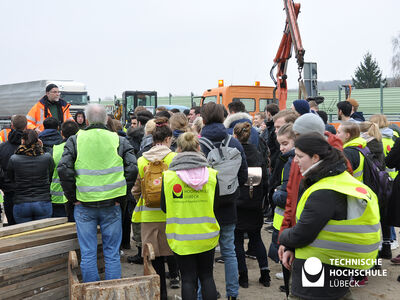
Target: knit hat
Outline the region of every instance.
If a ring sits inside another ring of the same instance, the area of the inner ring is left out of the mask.
[[[297,118],[293,125],[293,131],[301,135],[303,134],[312,133],[316,132],[321,134],[323,137],[325,130],[325,126],[321,118],[316,114],[311,113],[307,113]]]
[[[295,100],[293,103],[293,105],[296,111],[301,115],[305,114],[310,112],[310,108],[309,103],[305,100]]]
[[[55,84],[51,83],[50,84],[46,86],[46,93],[49,92],[54,88],[58,88],[59,87]]]

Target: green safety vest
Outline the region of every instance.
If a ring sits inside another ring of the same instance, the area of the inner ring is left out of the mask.
[[[364,160],[364,155],[360,152],[358,150],[359,154],[359,163],[358,167],[354,170],[353,169],[353,174],[354,178],[355,178],[361,182],[363,182],[363,178]],[[362,146],[360,147],[365,148],[366,146],[366,142],[363,138],[359,137],[356,138],[348,142],[343,145],[343,148],[350,147],[350,146],[357,147]]]
[[[126,181],[124,175],[124,171],[123,160],[118,153],[119,141],[119,137],[117,134],[104,129],[95,128],[97,129],[84,130],[80,132],[76,139],[77,147],[77,157],[75,162],[76,182],[76,197],[79,201],[88,202],[100,201],[125,196],[127,190]]]
[[[213,211],[217,171],[208,167],[209,177],[208,182],[203,186],[202,190],[197,191],[186,184],[178,177],[175,171],[169,170],[164,172],[164,186],[166,205],[166,234],[168,243],[172,251],[180,255],[186,255],[200,253],[213,249],[218,243],[220,227],[215,216]]]
[[[284,216],[285,208],[284,208],[277,206],[276,206],[274,210],[273,227],[277,230],[279,231],[283,222]],[[284,169],[282,170],[281,179],[281,184],[283,183],[283,179]]]
[[[310,257],[316,257],[326,264],[332,265],[330,259],[376,259],[380,242],[380,234],[381,228],[378,201],[376,196],[370,188],[357,180],[346,171],[338,175],[324,178],[319,181],[307,189],[303,194],[298,204],[296,214],[296,219],[299,220],[308,198],[313,192],[323,189],[333,190],[347,195],[348,206],[355,206],[359,209],[364,209],[363,214],[359,217],[347,220],[329,220],[312,243],[302,248],[296,248],[295,253],[295,257],[299,259],[307,259]],[[369,269],[374,265],[372,264],[362,264],[346,265],[346,267],[356,269]],[[366,207],[359,203],[361,199],[366,201]]]
[[[383,151],[385,156],[386,157],[393,147],[394,146],[394,142],[393,139],[387,137],[383,137],[382,140],[383,147]],[[386,170],[391,178],[395,179],[397,175],[398,172],[394,169],[391,169],[386,167]]]
[[[152,208],[145,206],[145,199],[141,196],[135,207],[134,211],[132,215],[132,223],[151,222],[166,222],[166,214],[159,208]],[[138,160],[138,165],[140,179],[144,177],[144,169],[150,162],[142,156]],[[169,166],[172,160],[177,153],[173,152],[170,152],[161,160]]]
[[[0,203],[3,203],[4,201],[3,195],[0,191]]]
[[[52,181],[50,187],[50,191],[52,202],[52,203],[59,204],[63,204],[67,202],[67,200],[65,196],[64,195],[63,190],[60,183],[60,179],[58,175],[57,166],[61,159],[64,150],[65,142],[58,145],[54,145],[53,148],[53,158],[55,166],[53,174]]]

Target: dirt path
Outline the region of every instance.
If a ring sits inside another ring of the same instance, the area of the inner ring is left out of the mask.
[[[395,300],[400,299],[400,282],[397,281],[397,277],[400,275],[400,266],[391,264],[389,260],[383,260],[383,264],[382,269],[387,269],[387,277],[370,277],[367,285],[359,288],[352,288],[353,297],[358,300],[382,299],[387,300]],[[240,288],[239,293],[239,298],[243,300],[274,299],[285,299],[285,295],[279,291],[279,286],[283,284],[283,280],[279,280],[275,278],[275,274],[281,271],[281,266],[269,260],[269,264],[271,271],[271,286],[268,288],[262,286],[258,283],[259,273],[258,265],[256,260],[247,259],[247,264],[249,272],[249,289]],[[132,250],[126,250],[122,259],[123,277],[135,276],[143,274],[143,267],[138,265],[128,264],[126,261],[126,256],[136,254],[136,248]],[[214,276],[218,290],[222,295],[221,299],[225,299],[224,265],[217,263],[214,267]],[[262,238],[268,250],[271,239],[271,234],[262,229]],[[168,292],[169,299],[180,299],[174,295],[180,296],[180,289],[175,290],[169,289]],[[400,248],[393,251],[393,256],[400,254]],[[217,251],[216,255],[220,255]]]

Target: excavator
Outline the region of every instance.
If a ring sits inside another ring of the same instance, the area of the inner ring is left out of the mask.
[[[307,99],[307,92],[302,77],[302,72],[304,64],[304,57],[305,51],[303,47],[300,33],[297,22],[297,19],[300,12],[300,4],[292,2],[294,0],[283,0],[286,13],[286,21],[282,39],[279,46],[277,53],[273,61],[274,63],[271,69],[270,74],[272,79],[276,87],[261,86],[258,81],[254,86],[237,85],[239,86],[223,86],[223,81],[219,79],[219,84],[218,88],[209,89],[203,93],[201,105],[205,104],[208,102],[214,102],[222,104],[226,107],[231,101],[240,101],[244,103],[247,111],[253,115],[258,112],[264,111],[266,105],[270,103],[278,103],[281,110],[286,108],[287,94],[287,75],[286,73],[288,62],[294,52],[297,62],[299,74],[298,83],[299,81],[299,99]],[[277,70],[276,77],[273,75],[275,67]]]

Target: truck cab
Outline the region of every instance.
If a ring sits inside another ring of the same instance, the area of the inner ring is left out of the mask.
[[[121,104],[118,99],[115,104],[118,109],[116,110],[115,118],[120,120],[124,125],[129,118],[129,112],[134,111],[136,107],[141,106],[145,107],[148,110],[154,114],[157,106],[157,91],[124,91],[122,95]]]
[[[255,86],[235,85],[228,86],[224,86],[220,79],[219,83],[219,87],[210,89],[204,92],[201,101],[201,106],[209,102],[214,102],[218,104],[223,104],[228,110],[228,104],[234,101],[241,101],[245,106],[248,113],[254,116],[255,113],[260,112],[264,112],[266,106],[271,103],[277,103],[277,99],[274,99],[274,87],[260,86],[257,81]]]

